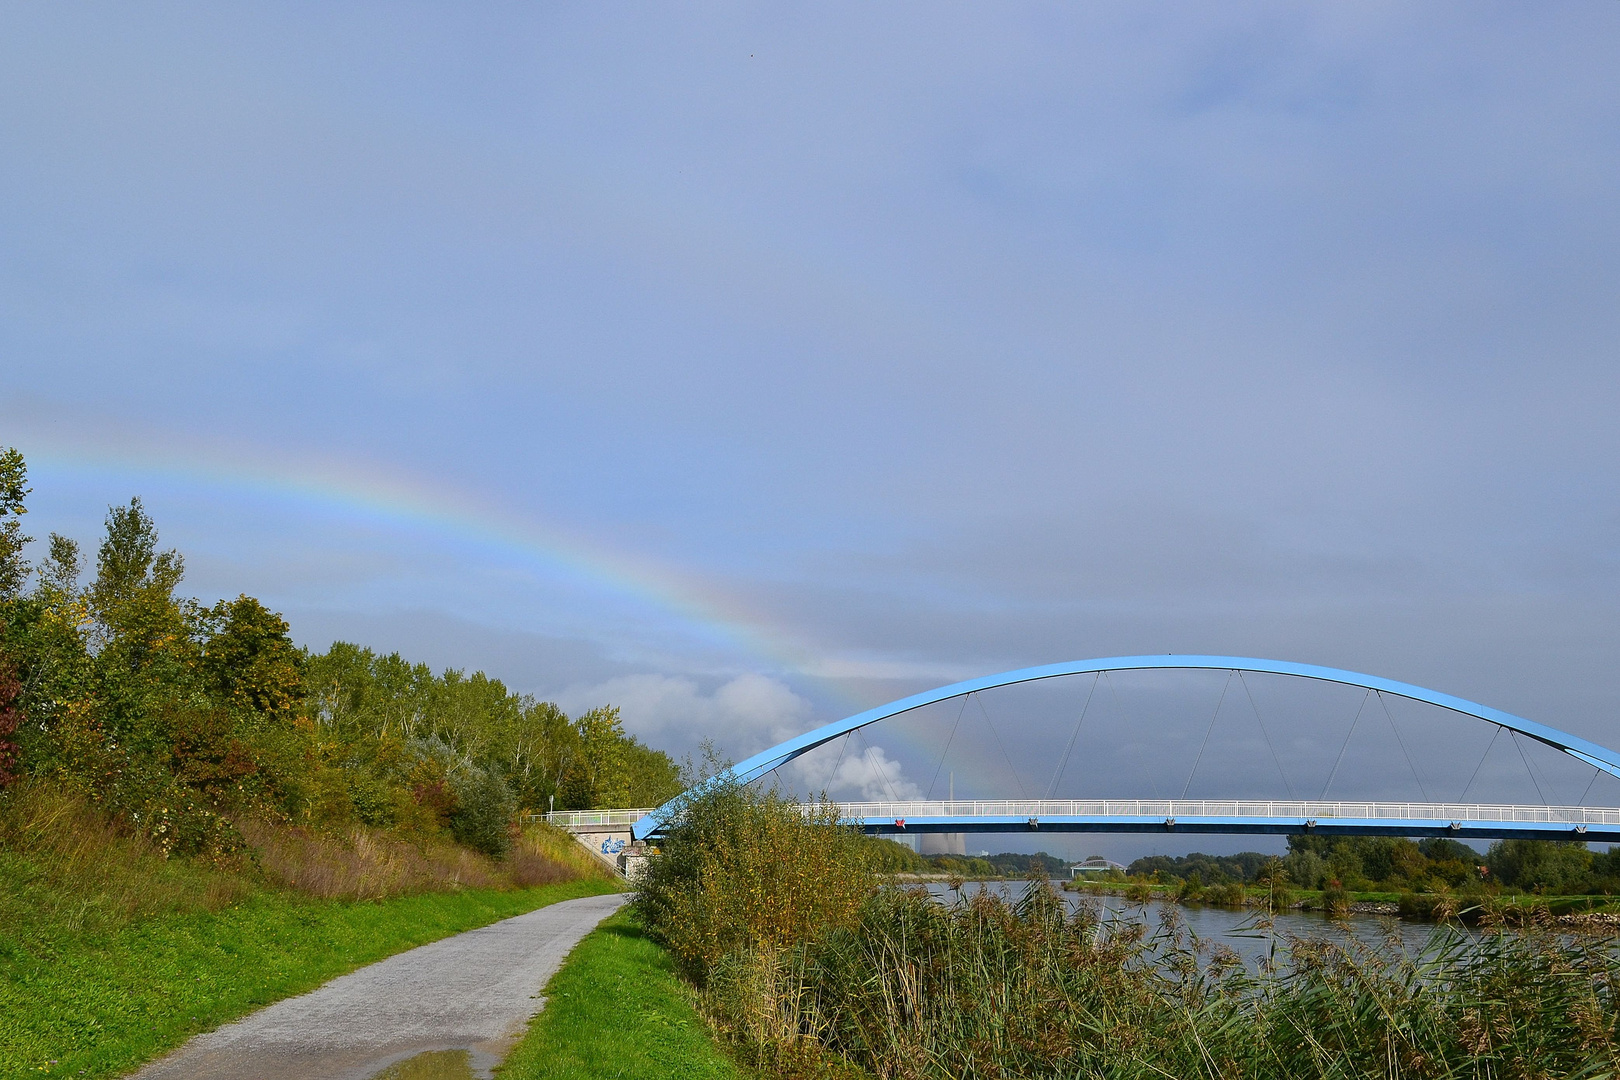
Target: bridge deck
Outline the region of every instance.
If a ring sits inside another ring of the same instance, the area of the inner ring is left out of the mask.
[[[1387,835],[1565,839],[1620,843],[1620,807],[1361,801],[1140,799],[1136,800],[984,800],[849,802],[835,804],[842,818],[871,834],[1046,831],[1116,833],[1153,832]],[[649,813],[650,809],[610,809],[587,811],[559,811],[545,816],[550,823],[577,832],[625,831]]]
[[[1090,832],[1320,833],[1327,834],[1442,835],[1485,838],[1563,838],[1620,843],[1620,808],[1604,807],[1361,801],[1155,799],[1151,800],[981,800],[838,803],[843,818],[871,833],[926,832],[997,832],[1035,830]]]

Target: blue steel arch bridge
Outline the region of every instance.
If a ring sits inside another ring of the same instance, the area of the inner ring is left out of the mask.
[[[1620,842],[1620,807],[1506,803],[1300,799],[1181,798],[1013,799],[895,799],[837,804],[844,819],[872,834],[1051,832],[1082,833],[1174,833],[1446,836],[1458,838],[1530,838]],[[939,703],[993,689],[1108,672],[1176,670],[1266,674],[1359,688],[1369,693],[1421,702],[1539,744],[1595,770],[1593,776],[1620,777],[1620,753],[1555,728],[1452,695],[1388,679],[1314,665],[1242,657],[1155,655],[1098,659],[1033,667],[955,683],[861,712],[787,740],[729,768],[721,777],[744,783],[755,781],[817,748],[890,719]],[[651,811],[599,811],[601,829],[627,827],[633,841],[656,841],[685,794]]]

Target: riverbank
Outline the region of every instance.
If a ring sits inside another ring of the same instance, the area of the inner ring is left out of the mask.
[[[1185,905],[1325,912],[1330,914],[1373,915],[1421,921],[1456,918],[1469,922],[1491,917],[1519,923],[1541,916],[1569,925],[1620,926],[1620,899],[1610,896],[1556,896],[1491,892],[1456,894],[1401,893],[1383,891],[1330,893],[1319,890],[1273,890],[1266,887],[1231,884],[1208,887],[1192,895],[1176,885],[1139,882],[1070,882],[1061,883],[1064,891],[1121,897],[1136,902],[1157,901]]]

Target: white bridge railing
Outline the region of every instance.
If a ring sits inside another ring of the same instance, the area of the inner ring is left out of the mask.
[[[625,829],[650,812],[652,808],[637,809],[608,809],[577,811],[555,811],[545,814],[530,815],[532,819],[543,819],[549,824],[572,831],[584,831],[592,828],[613,829]]]
[[[1620,826],[1620,807],[1549,806],[1414,802],[1154,799],[1150,800],[990,800],[847,802],[834,804],[844,819],[1009,818],[1105,817],[1192,820],[1206,818],[1265,818],[1319,820],[1343,819],[1515,823],[1558,823]]]
[[[1157,799],[1149,800],[986,800],[843,802],[834,804],[842,818],[849,821],[942,818],[1129,818],[1190,821],[1213,818],[1263,818],[1326,821],[1335,819],[1600,825],[1620,827],[1620,807],[1601,807],[1409,802],[1279,800],[1211,800]],[[650,812],[651,808],[556,811],[534,817],[570,831],[624,830]]]

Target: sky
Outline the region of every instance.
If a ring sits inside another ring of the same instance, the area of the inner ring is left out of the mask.
[[[704,6],[12,4],[0,8],[0,441],[26,453],[34,486],[27,526],[94,544],[108,506],[138,494],[187,562],[186,591],[207,599],[249,592],[286,613],[298,641],[319,650],[337,638],[491,675],[574,710],[612,701],[634,733],[680,757],[706,738],[737,758],[839,716],[945,682],[1038,663],[1135,653],[1228,653],[1327,664],[1429,686],[1620,746],[1620,363],[1618,5],[1601,3]],[[1297,744],[1263,755],[1218,683],[1117,683],[1128,700],[1098,734],[1090,775],[1124,776],[1120,744],[1184,756],[1212,715],[1231,726],[1202,765],[1234,790],[1330,761],[1357,702],[1255,682],[1253,709]],[[1006,695],[955,783],[991,795],[1048,768],[1079,700]],[[797,776],[850,797],[957,773],[918,717]],[[1410,767],[1469,772],[1446,723],[1415,714],[1388,721],[1411,745],[1379,735],[1344,776],[1370,792]],[[1516,760],[1482,766],[1506,799],[1536,777]]]

